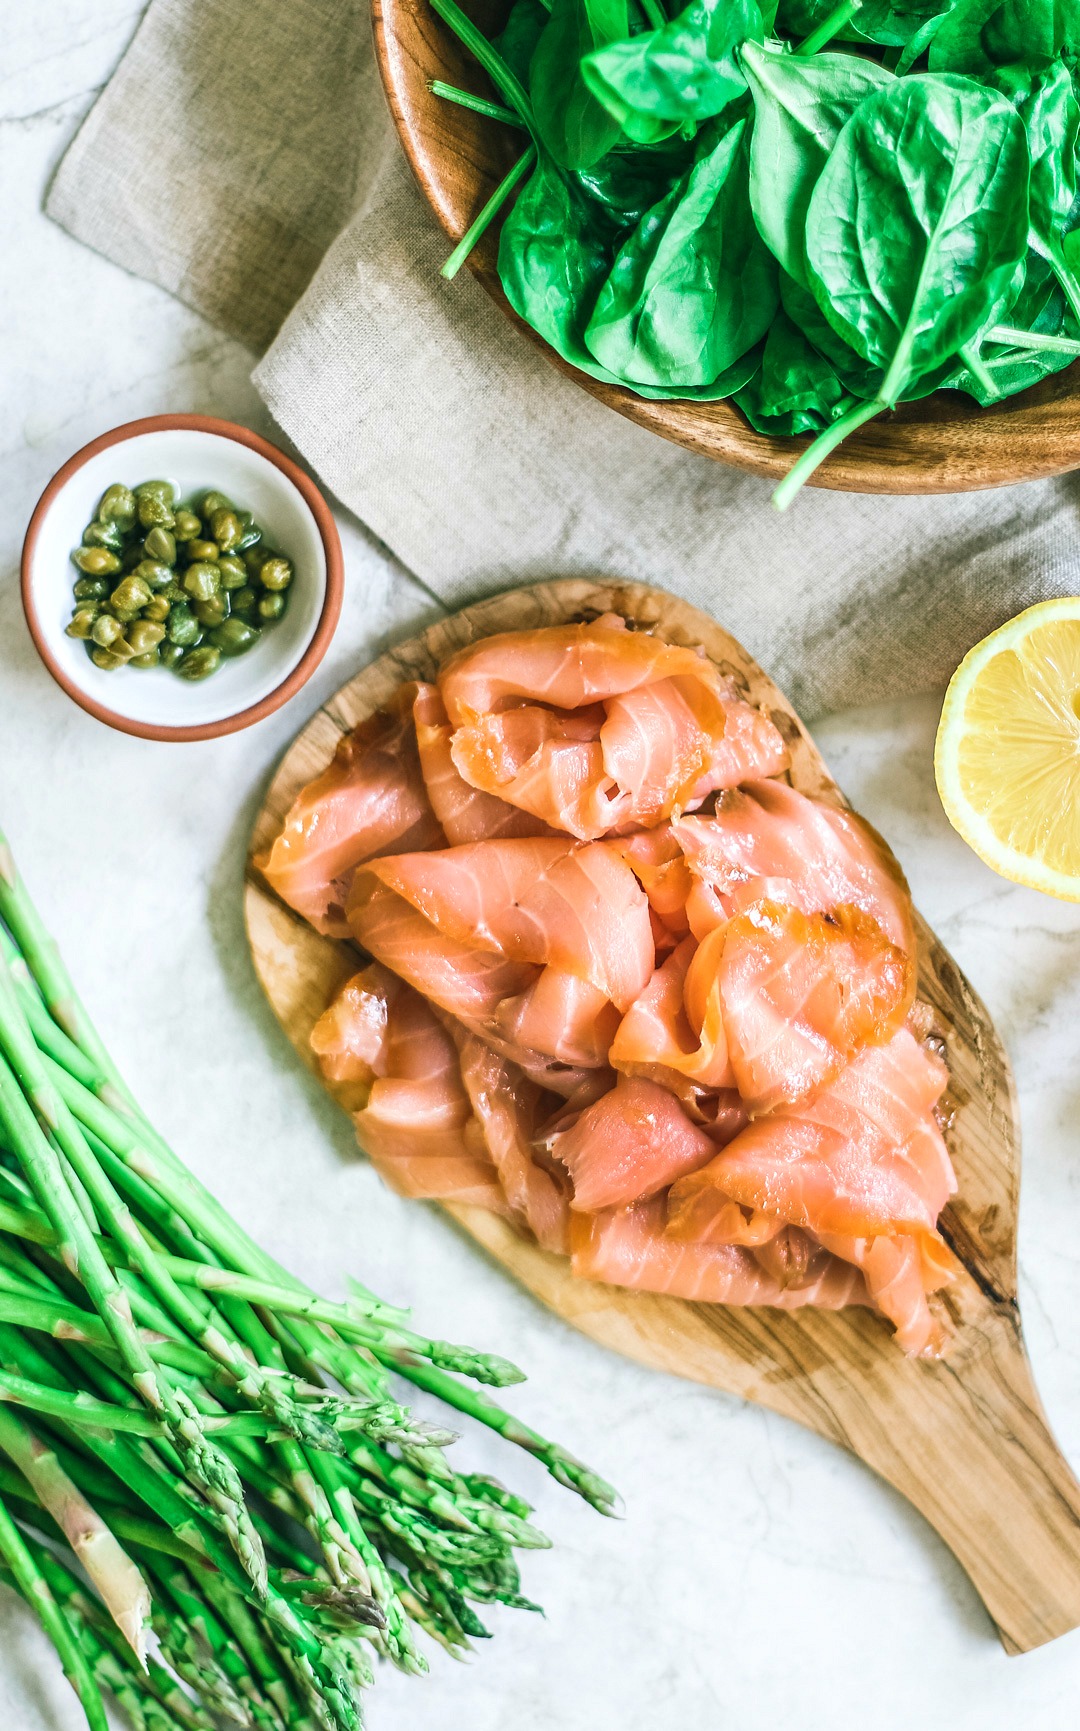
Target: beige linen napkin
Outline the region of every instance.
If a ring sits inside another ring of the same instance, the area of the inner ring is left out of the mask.
[[[439,597],[455,606],[479,592],[551,575],[610,573],[660,584],[704,607],[744,640],[807,715],[941,684],[975,639],[1034,599],[1078,590],[1075,479],[951,497],[900,499],[807,491],[784,518],[771,511],[768,484],[685,453],[593,401],[515,330],[466,273],[448,285],[437,274],[449,246],[416,190],[391,128],[374,63],[367,0],[153,0],[124,58],[63,159],[46,209],[73,234],[123,266],[160,284],[263,354],[253,376],[273,415],[328,487]]]

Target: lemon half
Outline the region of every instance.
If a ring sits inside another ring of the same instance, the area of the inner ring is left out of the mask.
[[[1000,875],[1067,900],[1080,901],[1080,597],[1043,602],[1028,609],[975,646],[959,666],[948,687],[936,741],[935,772],[940,797],[951,823],[981,858]]]

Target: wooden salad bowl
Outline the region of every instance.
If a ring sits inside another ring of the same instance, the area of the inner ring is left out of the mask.
[[[960,392],[944,391],[875,419],[851,436],[816,472],[809,485],[865,493],[918,494],[976,490],[1061,474],[1080,466],[1080,366],[1079,362],[1022,393],[985,409]],[[458,241],[522,150],[521,133],[434,95],[429,84],[436,78],[492,99],[498,97],[481,69],[425,0],[372,0],[376,51],[389,105],[409,163],[432,210],[453,242]],[[789,470],[808,440],[772,438],[755,433],[730,402],[648,401],[621,387],[607,385],[570,366],[510,309],[496,272],[499,224],[492,224],[470,258],[470,266],[488,293],[557,366],[597,399],[655,433],[717,461],[777,479]],[[509,0],[462,0],[468,13],[488,35],[498,32],[509,10]]]
[[[1008,1061],[985,1009],[932,931],[917,917],[920,997],[931,1007],[950,1069],[948,1141],[960,1188],[941,1219],[942,1230],[960,1265],[946,1301],[954,1327],[950,1348],[940,1362],[904,1358],[884,1320],[866,1309],[784,1311],[693,1303],[573,1278],[568,1258],[544,1252],[495,1213],[447,1203],[453,1217],[540,1300],[591,1338],[643,1364],[723,1389],[789,1417],[850,1450],[906,1496],[923,1513],[966,1568],[1010,1652],[1026,1651],[1080,1625],[1080,1487],[1048,1430],[1025,1351],[1017,1302],[1016,1239],[1019,1163],[1017,1108]],[[783,695],[733,638],[702,612],[664,592],[638,584],[565,579],[505,593],[447,618],[386,654],[345,685],[305,726],[277,768],[254,828],[251,857],[268,848],[300,788],[326,767],[341,736],[386,701],[403,680],[430,680],[452,651],[495,632],[571,622],[613,609],[674,643],[702,646],[724,673],[738,677],[751,701],[765,705],[792,747],[791,781],[802,792],[837,805],[845,803],[808,733]],[[310,1030],[338,988],[361,965],[353,945],[321,936],[275,897],[252,864],[246,884],[246,922],[256,970],[276,1014],[302,1059],[313,1069]]]

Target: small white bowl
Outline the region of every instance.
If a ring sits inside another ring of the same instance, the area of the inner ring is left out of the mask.
[[[341,545],[332,515],[314,483],[281,451],[245,428],[209,416],[160,416],[129,423],[99,437],[74,455],[49,483],[33,513],[23,546],[21,577],[24,612],[38,652],[57,683],[88,713],[122,731],[155,740],[186,741],[216,737],[249,726],[277,709],[301,688],[324,656],[340,614],[343,580]],[[156,477],[176,482],[183,500],[209,487],[223,492],[261,524],[269,542],[292,560],[295,570],[286,613],[246,655],[226,660],[207,680],[188,683],[164,669],[103,671],[92,664],[82,641],[66,636],[78,572],[69,559],[107,486],[117,481],[132,486]]]

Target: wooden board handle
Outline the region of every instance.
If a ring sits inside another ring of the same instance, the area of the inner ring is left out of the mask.
[[[1028,1651],[1080,1625],[1080,1486],[1051,1434],[1036,1391],[1014,1308],[988,1308],[986,1332],[971,1350],[933,1365],[908,1362],[894,1379],[871,1369],[869,1399],[858,1402],[858,1388],[850,1382],[831,1405],[846,1434],[841,1438],[920,1510],[956,1555],[978,1591],[1009,1653]]]

